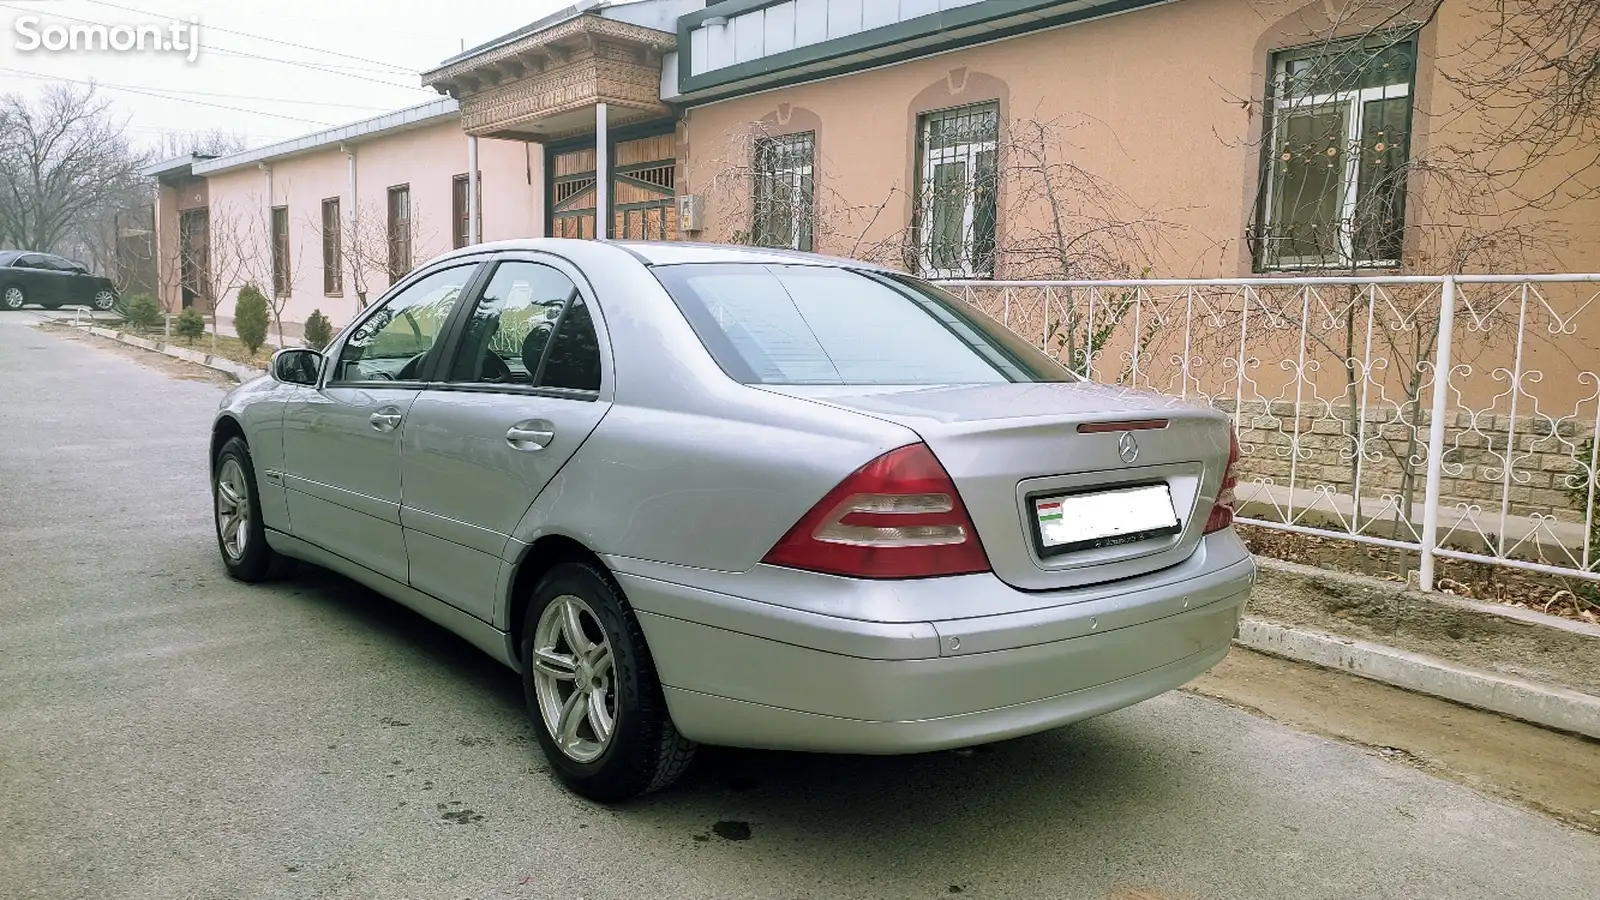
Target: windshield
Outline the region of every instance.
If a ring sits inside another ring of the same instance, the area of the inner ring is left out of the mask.
[[[930,385],[1059,382],[1078,380],[1067,369],[1004,327],[943,290],[911,277],[821,266],[721,263],[654,267],[654,271],[718,364],[735,380],[748,384],[793,385]]]

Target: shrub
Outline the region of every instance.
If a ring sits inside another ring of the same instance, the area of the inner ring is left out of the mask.
[[[306,345],[319,351],[325,349],[332,340],[334,335],[332,322],[318,309],[313,311],[307,319],[304,326],[304,337]]]
[[[163,322],[164,310],[158,301],[148,294],[140,293],[122,299],[116,309],[128,326],[135,330],[150,330],[160,326]]]
[[[240,341],[252,357],[265,342],[271,320],[271,311],[266,297],[255,284],[246,284],[239,292],[237,297],[234,318],[234,327]]]
[[[173,331],[177,336],[186,340],[191,344],[205,333],[206,325],[204,317],[195,309],[191,307],[186,309],[174,320]]]

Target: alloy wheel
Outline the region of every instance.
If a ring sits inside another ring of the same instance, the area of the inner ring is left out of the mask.
[[[94,295],[93,300],[93,305],[96,310],[105,311],[112,309],[115,303],[115,296],[110,290],[101,290]]]
[[[249,496],[243,471],[236,459],[229,457],[223,461],[217,477],[216,512],[223,550],[232,561],[242,560],[246,551],[250,528],[250,511]]]
[[[563,594],[546,605],[535,630],[533,652],[533,680],[539,711],[550,736],[563,754],[579,764],[593,762],[605,752],[615,731],[616,697],[612,648],[604,630],[590,605],[575,595]]]
[[[12,310],[21,309],[25,303],[25,296],[21,289],[12,285],[4,291],[3,298],[0,298],[0,304],[6,308]]]

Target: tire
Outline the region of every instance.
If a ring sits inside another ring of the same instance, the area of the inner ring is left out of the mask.
[[[0,289],[0,309],[14,311],[22,309],[28,303],[26,293],[21,286],[12,284]]]
[[[89,305],[94,309],[98,311],[109,311],[113,309],[116,303],[117,298],[115,293],[108,289],[103,289],[94,294]]]
[[[246,442],[235,436],[224,444],[213,464],[212,484],[214,521],[220,555],[230,576],[240,581],[251,583],[266,581],[276,572],[278,555],[267,545],[252,460]]]
[[[559,564],[541,579],[530,599],[519,644],[525,694],[536,736],[556,776],[573,792],[602,803],[616,803],[664,788],[679,778],[693,758],[696,745],[679,735],[668,712],[658,676],[636,616],[609,574],[593,564],[577,562]],[[579,684],[585,684],[585,710],[598,698],[600,724],[610,718],[609,736],[601,742],[597,715],[586,711],[581,717],[576,713]],[[574,619],[589,648],[587,654],[572,641],[568,631]],[[567,742],[557,739],[563,722],[573,722]],[[535,650],[544,651],[536,669]]]

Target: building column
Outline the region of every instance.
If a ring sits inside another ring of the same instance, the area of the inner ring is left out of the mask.
[[[468,245],[475,245],[482,240],[479,230],[480,187],[479,182],[478,140],[476,136],[469,135],[467,139],[468,145]]]
[[[596,238],[603,240],[611,238],[610,190],[611,182],[611,167],[609,157],[609,143],[607,125],[607,103],[597,103],[596,112]]]

